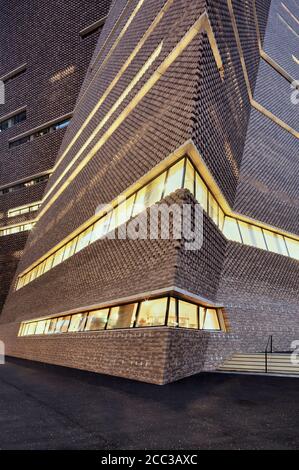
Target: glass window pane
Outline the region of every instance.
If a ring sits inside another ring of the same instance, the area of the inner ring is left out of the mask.
[[[288,254],[286,246],[284,241],[284,237],[278,234],[271,232],[267,230],[263,230],[264,232],[265,237],[267,245],[269,251],[279,254],[283,255],[288,256]]]
[[[159,299],[141,302],[137,323],[137,327],[161,326],[165,325],[166,315],[167,298]]]
[[[92,331],[97,330],[101,330],[105,329],[106,324],[109,311],[109,308],[105,309],[104,309],[91,312],[89,314],[85,330]]]
[[[218,318],[217,311],[214,309],[207,309],[204,325],[203,329],[208,330],[220,330],[220,326]]]
[[[241,238],[238,226],[236,219],[234,219],[230,217],[225,217],[224,230],[224,234],[228,240],[236,241],[241,243]]]
[[[219,211],[219,223],[218,225],[220,230],[223,231],[224,223],[224,213],[220,207],[220,206],[218,207]]]
[[[194,196],[195,178],[195,171],[193,166],[190,162],[188,158],[186,161],[186,168],[185,177],[184,188],[188,189]]]
[[[53,260],[53,255],[52,255],[48,258],[47,259],[45,263],[44,272],[45,273],[51,269],[52,268]]]
[[[198,328],[198,307],[195,305],[188,302],[183,301],[179,301],[179,326],[185,328],[199,329]]]
[[[135,196],[135,195],[123,202],[112,211],[112,213],[111,220],[109,228],[109,232],[119,227],[125,223],[131,218]]]
[[[266,248],[265,242],[261,228],[241,221],[238,221],[242,236],[243,242],[244,244],[252,246],[263,249],[265,250]]]
[[[168,326],[173,327],[177,327],[178,325],[176,311],[176,299],[172,298],[170,298],[169,310],[168,319]]]
[[[63,259],[64,247],[63,247],[55,253],[54,258],[53,264],[52,267],[53,268],[57,265],[61,263]]]
[[[286,241],[289,253],[292,258],[299,260],[299,242],[295,240],[288,238],[285,237],[285,241]]]
[[[103,217],[93,225],[93,229],[91,237],[91,243],[92,243],[100,239],[106,235],[108,231],[111,215],[111,211],[110,213]]]
[[[182,188],[183,184],[184,164],[184,159],[183,159],[169,169],[168,172],[166,184],[165,188],[164,197],[165,197],[178,189]]]
[[[156,178],[148,184],[145,187],[138,191],[134,205],[133,216],[137,215],[144,211],[146,208],[150,207],[161,200],[165,183],[166,176],[166,172],[165,172]]]
[[[54,318],[50,320],[50,326],[49,324],[48,334],[52,334],[55,333],[56,326],[57,320],[57,318]]]
[[[34,335],[35,333],[36,328],[37,326],[37,322],[32,322],[34,323],[29,323],[27,333],[27,335]]]
[[[45,321],[41,321],[37,322],[37,325],[35,333],[36,335],[40,335],[44,334],[45,327],[46,325],[46,321],[44,320]]]
[[[63,260],[65,260],[74,255],[77,241],[78,239],[78,237],[76,237],[76,238],[70,241],[65,247],[64,253],[63,256]]]
[[[204,325],[205,318],[206,312],[206,308],[202,307],[199,307],[199,328],[202,329],[203,329]]]
[[[78,236],[78,240],[75,251],[76,251],[76,253],[80,251],[89,245],[91,239],[92,229],[93,231],[93,226],[90,227]]]
[[[218,227],[218,204],[215,199],[211,193],[209,193],[209,215],[210,217],[214,222]]]
[[[110,313],[108,322],[107,329],[114,329],[129,328],[133,327],[135,319],[138,304],[132,304],[128,305],[124,305],[117,307],[112,308]]]
[[[66,316],[68,317],[61,317],[57,319],[57,321],[55,329],[55,333],[65,333],[68,331],[68,327],[70,322],[70,316]]]
[[[68,330],[70,332],[77,332],[84,331],[86,321],[87,313],[86,311],[85,313],[81,313],[73,315],[72,315]]]
[[[44,329],[44,334],[49,334],[49,329],[51,322],[50,318],[49,320],[46,321],[45,330]]]

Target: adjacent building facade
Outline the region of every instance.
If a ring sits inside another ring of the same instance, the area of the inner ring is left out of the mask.
[[[28,37],[16,27],[21,11],[3,21],[8,30],[2,34],[8,37],[16,30],[16,52],[1,61],[2,80],[6,81],[6,104],[1,107],[1,189],[1,295],[0,338],[4,341],[8,355],[162,384],[202,371],[213,370],[234,353],[263,351],[271,333],[278,349],[286,351],[298,336],[299,246],[298,212],[299,208],[298,112],[296,75],[298,71],[299,6],[295,0],[119,0],[115,2],[66,2],[55,5],[37,1],[33,10],[37,20],[30,23]],[[174,237],[177,214],[184,214],[183,221],[202,243],[197,249],[189,249],[188,236]],[[170,209],[170,236],[165,236],[163,213],[158,220],[155,240],[150,237],[152,208]]]

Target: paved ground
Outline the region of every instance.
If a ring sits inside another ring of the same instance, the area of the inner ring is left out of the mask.
[[[73,370],[13,359],[4,366],[0,366],[0,449],[193,449],[294,449],[299,447],[299,379],[211,374],[204,374],[162,387],[145,384]]]

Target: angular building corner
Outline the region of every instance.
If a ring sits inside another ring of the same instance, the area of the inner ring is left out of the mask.
[[[25,53],[29,46],[24,38],[24,51],[0,70],[7,82],[7,103],[1,109],[1,171],[0,204],[2,215],[0,234],[1,290],[0,339],[5,342],[7,355],[159,384],[163,384],[204,371],[215,371],[232,358],[263,353],[271,335],[276,351],[289,351],[293,340],[299,339],[298,304],[299,280],[299,213],[298,107],[291,99],[298,70],[299,6],[294,0],[120,0],[113,2],[107,17],[110,1],[96,2],[76,2],[76,16],[70,18],[70,11],[52,12],[61,16],[57,32],[47,31],[47,37],[56,54],[46,56],[43,41],[34,43],[29,61]],[[114,236],[129,230],[139,230],[143,219],[148,234],[151,209],[191,207],[188,223],[195,229],[198,204],[202,210],[202,246],[189,251],[182,240],[163,236],[162,222],[158,227],[159,238]],[[37,33],[38,17],[31,27]],[[42,9],[43,0],[36,1]]]

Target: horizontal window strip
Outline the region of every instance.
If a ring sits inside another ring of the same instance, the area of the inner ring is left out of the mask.
[[[19,337],[85,332],[121,329],[157,327],[166,327],[192,329],[218,332],[226,330],[225,322],[222,309],[218,308],[208,307],[196,304],[174,297],[165,296],[165,297],[123,304],[118,306],[108,307],[90,311],[77,312],[73,314],[60,315],[56,317],[45,318],[21,323],[18,335]]]
[[[16,125],[25,121],[27,117],[27,114],[26,109],[22,109],[22,110],[15,113],[6,118],[0,118],[0,133],[15,126]]]
[[[58,130],[66,128],[70,122],[71,118],[68,114],[68,117],[65,117],[60,120],[49,123],[34,130],[28,132],[24,134],[9,141],[9,149],[14,148],[19,146],[25,143],[30,142],[34,140],[47,134],[52,133]]]
[[[210,190],[190,159],[186,156],[172,165],[120,203],[102,214],[97,221],[84,228],[81,232],[72,238],[68,237],[65,243],[42,260],[18,278],[16,289],[18,290],[98,240],[106,237],[116,229],[175,191],[184,188],[189,190],[210,218],[223,233],[228,240],[234,241],[299,260],[299,241],[254,224],[242,221],[237,218],[226,215],[216,197]]]
[[[1,237],[22,232],[29,231],[32,229],[35,224],[35,221],[28,221],[28,222],[24,224],[20,224],[6,227],[2,229],[0,229],[0,237]]]
[[[41,205],[41,201],[36,202],[32,203],[11,209],[8,211],[7,216],[9,218],[15,217],[21,215],[38,211]]]
[[[49,177],[51,173],[41,175],[13,185],[11,186],[7,186],[1,189],[0,190],[0,196],[3,195],[17,191],[26,188],[33,186],[42,182],[48,181]]]

